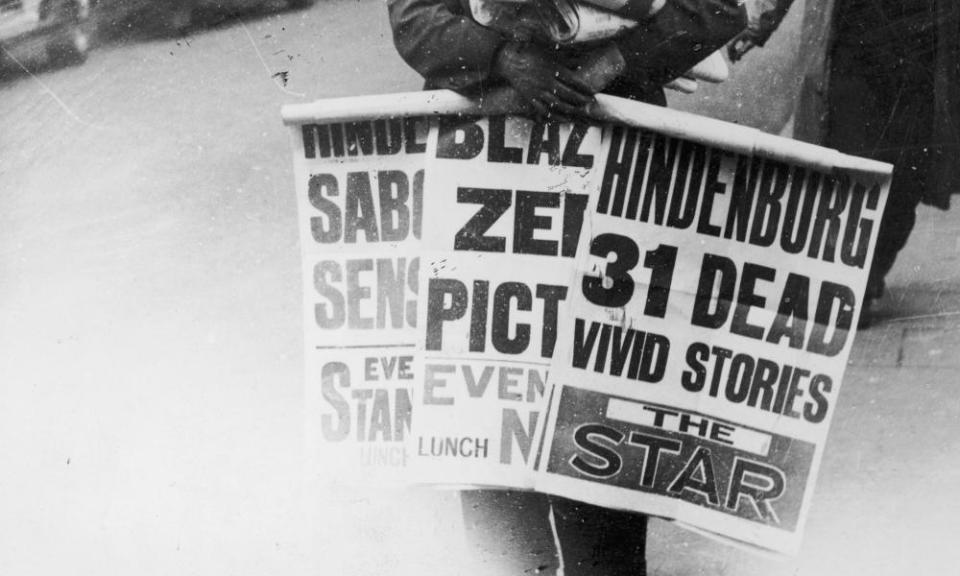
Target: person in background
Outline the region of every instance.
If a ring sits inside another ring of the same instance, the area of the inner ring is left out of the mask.
[[[394,42],[402,58],[425,79],[425,89],[451,89],[469,97],[484,98],[496,89],[510,89],[523,107],[535,117],[563,120],[580,116],[597,91],[660,105],[667,103],[661,87],[725,44],[747,26],[741,0],[633,0],[616,2],[623,13],[638,19],[640,24],[621,36],[600,42],[573,46],[518,40],[473,21],[468,0],[387,0]],[[460,493],[468,537],[482,564],[501,575],[562,574],[569,576],[643,576],[646,572],[646,517],[531,492],[479,490]]]
[[[833,5],[831,38],[826,65],[824,145],[844,152],[892,163],[894,170],[890,193],[881,223],[860,319],[861,328],[871,325],[873,304],[884,295],[886,278],[915,225],[917,206],[922,203],[947,210],[951,195],[960,191],[960,4],[955,0],[838,0]],[[736,60],[754,46],[762,45],[779,24],[793,0],[761,0],[750,8],[755,14],[747,31],[730,45],[730,58]]]

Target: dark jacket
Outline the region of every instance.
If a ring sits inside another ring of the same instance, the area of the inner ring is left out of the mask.
[[[426,79],[425,89],[451,89],[469,96],[479,95],[503,82],[492,74],[494,59],[505,40],[499,33],[478,24],[471,19],[468,0],[387,0],[395,44],[402,58]],[[680,75],[702,59],[725,44],[746,26],[746,16],[740,0],[667,0],[666,5],[654,16],[616,41],[627,65],[626,75],[605,90],[606,93],[643,100],[663,103],[662,85]],[[570,48],[568,52],[571,56],[578,49]]]
[[[808,1],[804,24],[805,34],[825,52],[811,60],[796,120],[796,137],[847,152],[891,162],[895,167],[895,187],[931,205],[947,209],[951,195],[960,192],[960,3],[956,0],[815,0],[813,11]],[[822,38],[829,31],[829,42]],[[810,31],[819,33],[815,40]]]
[[[836,3],[833,26],[834,37],[829,62],[827,135],[826,144],[845,151],[886,161],[895,165],[894,188],[917,196],[920,201],[943,208],[948,207],[950,195],[960,190],[960,41],[960,8],[956,0],[848,0]]]

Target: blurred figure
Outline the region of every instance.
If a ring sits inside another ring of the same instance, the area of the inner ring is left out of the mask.
[[[832,32],[826,67],[824,146],[894,164],[892,187],[879,232],[861,315],[861,327],[870,326],[872,305],[885,293],[885,279],[915,225],[916,208],[921,202],[947,210],[951,195],[960,189],[960,5],[954,0],[838,0],[832,8]],[[793,0],[759,0],[750,8],[757,16],[751,19],[751,29],[731,45],[730,58],[739,58],[755,45],[762,45],[779,24]]]
[[[98,15],[99,27],[107,31],[113,27],[136,29],[141,29],[164,36],[183,36],[201,24],[206,25],[234,17],[240,12],[261,9],[276,9],[284,6],[290,9],[303,9],[313,5],[316,0],[285,0],[281,2],[270,0],[92,0],[91,5]]]

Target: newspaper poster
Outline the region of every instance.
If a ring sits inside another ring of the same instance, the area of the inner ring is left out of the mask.
[[[424,231],[420,276],[418,343],[423,355],[423,383],[415,402],[409,475],[417,483],[532,488],[533,460],[544,420],[548,366],[553,353],[560,313],[565,308],[575,252],[601,143],[599,126],[583,123],[535,122],[524,118],[496,115],[487,117],[447,116],[438,118],[437,138],[431,139],[424,196],[424,217],[430,224]]]
[[[407,457],[405,441],[411,426],[412,388],[416,382],[413,365],[417,303],[425,153],[430,120],[423,116],[381,118],[371,112],[367,118],[296,123],[292,125],[300,237],[303,261],[306,392],[306,458],[310,476],[321,481],[348,484],[400,484]]]
[[[554,387],[536,489],[607,507],[632,510],[672,519],[704,531],[772,551],[790,554],[797,550],[854,333],[889,182],[889,165],[871,173],[824,169],[786,157],[722,147],[723,138],[736,136],[736,127],[717,132],[712,144],[641,128],[614,124],[605,134],[599,189],[585,219],[566,312],[562,316],[549,380]]]

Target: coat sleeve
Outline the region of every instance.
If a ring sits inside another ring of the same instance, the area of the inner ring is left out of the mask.
[[[649,86],[660,86],[678,77],[725,44],[747,27],[746,13],[741,0],[667,0],[663,7],[653,16],[618,41],[619,48],[626,62],[625,77],[632,82]]]
[[[394,43],[401,56],[408,64],[425,78],[427,88],[446,88],[472,95],[491,77],[494,57],[505,40],[499,33],[478,24],[464,13],[457,0],[388,0],[388,8]]]

